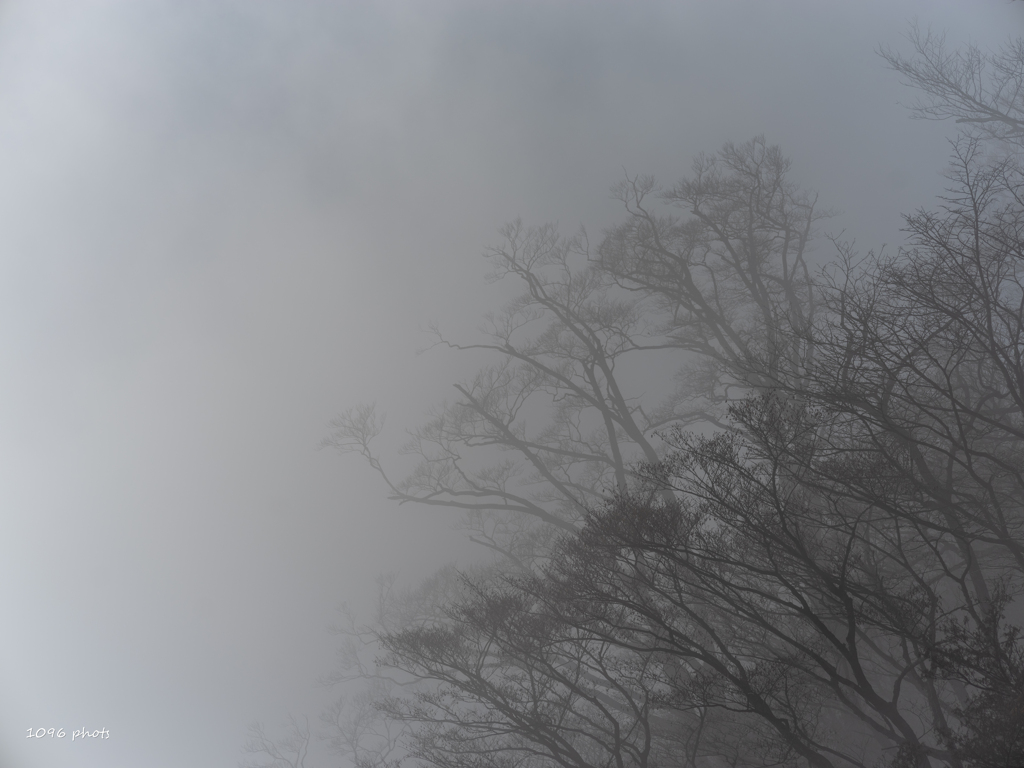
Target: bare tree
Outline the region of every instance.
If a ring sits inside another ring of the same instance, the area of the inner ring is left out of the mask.
[[[826,310],[809,339],[818,353],[804,376],[788,381],[779,376],[773,393],[730,408],[739,429],[713,438],[677,435],[678,454],[652,471],[689,503],[660,509],[650,499],[624,503],[581,539],[592,547],[555,561],[587,569],[582,576],[568,572],[566,593],[591,594],[591,605],[617,604],[634,612],[614,623],[601,614],[609,638],[627,628],[704,669],[719,704],[755,714],[811,764],[864,764],[864,759],[835,741],[832,734],[863,732],[880,746],[896,750],[898,765],[928,766],[933,758],[955,766],[979,761],[980,747],[994,738],[1009,766],[1022,755],[1024,722],[1014,681],[1019,680],[1018,626],[1004,618],[1005,594],[1017,594],[1024,582],[1020,550],[1024,520],[1024,418],[1023,401],[1024,303],[1020,269],[1024,259],[1024,215],[1019,168],[1012,158],[985,159],[975,137],[954,142],[953,183],[939,212],[907,216],[910,247],[856,268],[847,259],[839,280],[822,286]],[[810,700],[837,719],[830,730],[797,705]],[[965,669],[945,660],[960,655],[973,659]],[[979,714],[998,705],[1000,717]]]
[[[381,634],[400,632],[403,628],[435,619],[453,599],[459,582],[451,568],[443,570],[412,590],[398,589],[394,574],[379,576],[376,581],[376,604],[371,623],[363,625],[357,622],[355,615],[346,605],[341,608],[341,621],[330,629],[340,640],[336,669],[321,680],[325,686],[341,688],[342,692],[321,716],[321,722],[328,728],[325,737],[331,750],[359,768],[397,768],[409,754],[404,740],[410,733],[405,724],[389,716],[382,708],[382,704],[401,690],[416,686],[419,680],[394,667],[379,663]]]
[[[995,53],[985,53],[977,45],[967,45],[951,50],[947,50],[945,36],[921,29],[914,24],[906,36],[914,49],[916,57],[908,57],[888,47],[879,48],[879,53],[893,70],[903,76],[905,84],[915,89],[919,99],[910,105],[915,117],[940,120],[952,118],[975,136],[993,139],[1018,147],[1024,147],[1024,38],[1014,38]]]
[[[721,423],[721,408],[731,389],[796,373],[807,365],[810,349],[804,341],[815,303],[807,259],[812,224],[819,219],[814,198],[797,190],[787,178],[790,162],[760,137],[742,146],[727,145],[716,158],[698,158],[693,176],[663,195],[664,203],[685,208],[690,218],[656,217],[646,204],[655,187],[652,179],[631,179],[616,189],[628,213],[628,221],[608,234],[593,258],[584,234],[564,239],[551,225],[529,230],[517,221],[502,230],[506,244],[489,252],[495,279],[520,281],[526,291],[485,323],[488,341],[461,346],[438,335],[440,345],[489,353],[498,358],[471,381],[455,386],[460,398],[439,408],[427,424],[413,431],[405,450],[419,457],[419,464],[403,482],[392,479],[371,445],[384,423],[370,406],[350,410],[334,421],[335,433],[325,444],[344,452],[359,452],[384,478],[395,499],[468,511],[474,538],[525,563],[534,555],[536,537],[545,535],[531,520],[566,531],[578,527],[584,513],[612,491],[625,491],[633,461],[657,461],[658,442],[651,433],[670,424]],[[622,370],[662,372],[661,381],[635,383]],[[672,387],[665,383],[682,364],[689,366]],[[660,400],[643,390],[661,390]]]
[[[487,341],[462,346],[438,336],[438,343],[462,350],[488,353],[498,360],[484,367],[471,381],[456,385],[457,401],[439,407],[425,425],[412,431],[405,449],[420,461],[405,481],[393,480],[370,445],[382,427],[382,419],[369,407],[349,411],[333,422],[335,433],[326,443],[344,452],[358,452],[385,478],[393,499],[462,510],[466,513],[474,539],[526,563],[544,526],[571,531],[590,507],[612,490],[625,487],[631,463],[642,458],[654,461],[658,455],[649,433],[661,423],[648,416],[649,402],[628,392],[618,376],[625,357],[664,352],[658,345],[646,343],[653,332],[642,299],[619,290],[588,262],[585,237],[563,238],[552,225],[529,230],[516,221],[504,229],[505,245],[488,254],[495,266],[494,279],[519,281],[526,291],[500,312],[486,318]],[[543,523],[540,533],[529,521]]]
[[[419,458],[419,465],[405,481],[394,481],[371,446],[384,423],[370,406],[349,411],[334,422],[335,434],[326,443],[344,452],[359,452],[385,480],[395,500],[459,508],[469,512],[474,538],[502,553],[524,573],[534,572],[550,547],[552,527],[566,534],[579,530],[588,513],[614,493],[627,493],[635,461],[658,462],[659,445],[652,432],[674,425],[728,427],[723,406],[740,392],[805,375],[813,356],[807,338],[815,303],[807,258],[813,223],[820,218],[813,198],[798,191],[787,179],[789,164],[778,149],[758,138],[739,148],[728,144],[716,158],[698,158],[694,175],[663,196],[663,202],[686,210],[686,221],[651,214],[645,198],[655,189],[653,181],[635,179],[617,188],[630,219],[608,234],[593,259],[584,234],[563,239],[552,226],[529,230],[517,222],[504,229],[505,245],[490,252],[496,279],[517,279],[526,290],[501,313],[487,317],[487,342],[460,346],[437,335],[441,345],[489,353],[498,358],[471,382],[456,386],[460,399],[438,409],[430,423],[412,433],[406,450]],[[727,718],[702,701],[684,704],[674,692],[675,753],[684,752],[692,764],[713,754],[737,764],[764,764]],[[437,687],[429,687],[415,706],[393,688],[377,698],[377,710],[410,727],[405,741],[438,758],[440,731],[427,725]],[[389,645],[391,663],[424,680],[458,688],[450,670],[416,653],[427,647],[390,630],[381,635]],[[660,402],[628,389],[621,371],[649,369],[665,380],[682,365],[688,366],[672,387],[653,381],[663,394]],[[494,690],[460,689],[459,718],[497,707]],[[450,721],[456,714],[448,711],[448,739],[461,728],[475,729],[479,740],[484,725]],[[351,735],[373,719],[355,715],[350,702],[346,733]],[[751,729],[762,752],[772,737]],[[587,699],[578,689],[569,698],[578,703]],[[499,678],[511,669],[492,663]],[[632,665],[648,663],[629,651]],[[665,669],[676,669],[678,661],[667,657]],[[683,732],[694,737],[679,747]],[[657,749],[672,741],[662,734]]]
[[[308,722],[299,723],[294,717],[290,717],[287,731],[283,737],[275,739],[267,734],[263,725],[256,721],[248,728],[248,737],[244,746],[244,751],[254,756],[240,763],[245,768],[305,768],[310,740],[310,731]]]
[[[762,761],[865,768],[883,759],[895,766],[929,768],[935,760],[952,768],[1015,764],[1024,750],[1024,717],[1019,698],[1021,646],[1004,610],[1024,582],[1020,546],[1024,521],[1024,371],[1023,208],[1019,170],[1012,159],[988,160],[975,137],[955,142],[951,186],[938,212],[907,216],[908,248],[855,265],[847,250],[830,279],[814,287],[822,304],[817,318],[771,310],[789,336],[734,336],[755,352],[711,352],[749,397],[729,404],[730,428],[712,437],[669,430],[664,434],[675,451],[647,468],[648,488],[635,488],[587,519],[582,531],[566,534],[541,576],[519,581],[517,587],[595,646],[658,669],[662,710],[696,711],[726,712],[730,733],[757,733]],[[428,638],[399,635],[388,638],[403,663],[420,669],[487,669],[489,689],[445,677],[461,693],[458,712],[392,704],[392,714],[415,722],[416,738],[438,739],[442,720],[445,744],[481,744],[492,725],[504,739],[536,738],[535,724],[478,717],[501,705],[523,666],[538,665],[551,646],[524,646],[530,659],[464,654],[464,636],[447,629]],[[542,610],[535,608],[515,624],[545,638],[527,619]],[[705,762],[723,752],[707,745],[697,752]],[[448,758],[425,750],[419,756],[442,765]],[[697,334],[702,319],[681,326]],[[567,739],[569,726],[549,736]]]
[[[942,38],[911,29],[916,58],[882,49],[884,59],[923,95],[914,115],[960,122],[947,193],[937,209],[906,216],[907,247],[861,260],[838,240],[839,261],[813,280],[810,248],[816,223],[827,213],[789,181],[789,160],[761,138],[696,159],[691,176],[667,191],[647,177],[630,177],[615,189],[628,214],[592,254],[584,233],[565,239],[551,226],[529,229],[515,221],[490,253],[497,279],[519,282],[522,295],[485,322],[485,341],[462,345],[437,334],[438,344],[491,356],[488,363],[411,436],[405,449],[418,463],[404,480],[395,479],[372,445],[384,422],[370,406],[341,415],[327,446],[362,454],[398,501],[462,509],[474,539],[502,554],[501,564],[463,579],[444,574],[367,631],[341,680],[369,685],[327,713],[338,749],[365,768],[388,768],[406,761],[439,766],[638,766],[750,766],[1007,768],[1024,760],[1024,668],[1018,598],[1024,581],[1024,177],[1017,152],[1024,143],[1024,47],[1015,40],[993,55],[969,47],[948,53]],[[372,668],[359,655],[375,645],[385,650]]]
[[[879,755],[877,745],[911,743],[917,752],[940,747],[923,743],[915,711],[925,700],[905,680],[921,659],[903,655],[891,626],[929,620],[929,602],[919,603],[913,591],[923,566],[919,554],[892,546],[906,530],[895,531],[884,515],[809,492],[787,468],[785,450],[768,455],[753,437],[730,434],[713,438],[680,436],[679,452],[651,472],[676,490],[682,501],[668,505],[649,495],[618,500],[560,554],[551,575],[564,609],[588,613],[594,633],[677,659],[690,673],[678,682],[688,696],[700,696],[703,704],[744,715],[747,727],[770,728],[779,755],[791,754],[815,766],[870,766]],[[771,398],[759,398],[738,414],[745,433],[749,424],[788,441],[802,441],[807,425],[793,426],[794,414]]]
[[[669,343],[690,354],[688,374],[684,379],[685,395],[692,406],[676,415],[675,423],[686,426],[709,420],[721,424],[721,406],[747,388],[764,386],[803,375],[813,358],[813,347],[807,342],[817,303],[808,257],[815,223],[830,214],[817,209],[817,196],[801,191],[788,178],[790,164],[779,148],[758,137],[742,145],[726,144],[716,156],[700,155],[694,162],[691,176],[660,195],[652,177],[634,177],[620,184],[616,191],[630,216],[607,235],[600,248],[600,266],[626,287],[656,299]],[[683,211],[685,216],[655,214],[651,198]]]
[[[392,717],[414,724],[411,753],[430,764],[506,766],[553,763],[568,768],[585,768],[596,765],[632,765],[645,768],[653,757],[652,698],[656,680],[651,674],[652,664],[595,641],[536,604],[526,592],[511,587],[483,592],[466,584],[467,595],[450,605],[443,620],[382,636],[386,663],[405,669],[429,684],[411,697],[393,697],[383,705]]]

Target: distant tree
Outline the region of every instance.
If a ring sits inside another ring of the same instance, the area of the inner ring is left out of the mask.
[[[655,299],[669,344],[690,355],[684,380],[686,400],[695,404],[687,411],[674,413],[676,426],[721,420],[721,406],[752,386],[768,386],[803,375],[814,358],[808,335],[818,303],[809,259],[815,223],[831,214],[817,209],[817,196],[798,189],[789,179],[790,163],[777,146],[768,145],[761,136],[742,145],[726,144],[716,156],[700,155],[694,162],[691,176],[659,195],[651,177],[629,178],[615,189],[630,215],[607,235],[599,250],[599,266],[625,287]],[[686,215],[655,215],[650,204],[652,196]]]
[[[582,531],[565,535],[540,577],[509,581],[538,605],[509,624],[538,638],[548,636],[533,619],[540,613],[587,638],[586,642],[657,671],[659,714],[675,711],[680,727],[695,710],[729,711],[735,730],[759,733],[763,759],[820,766],[871,766],[888,753],[899,766],[970,768],[1018,759],[1024,725],[1018,705],[1021,655],[1016,626],[1006,623],[1003,608],[1024,582],[1020,551],[1024,521],[1024,212],[1012,161],[985,161],[974,138],[955,142],[951,186],[939,213],[907,216],[909,246],[893,257],[869,259],[857,268],[848,258],[819,288],[823,312],[814,324],[788,329],[794,340],[816,350],[795,376],[784,367],[754,369],[747,397],[729,405],[730,428],[712,436],[669,430],[663,436],[673,451],[638,474],[647,481],[589,516]],[[384,637],[385,646],[404,649],[403,663],[436,680],[438,657],[451,668],[461,641],[448,626],[424,645],[401,633]],[[523,644],[527,658],[460,657],[461,668],[487,669],[490,688],[507,694],[525,664],[538,664],[551,646]],[[469,713],[495,706],[480,690],[463,687]],[[448,712],[449,739],[465,733]],[[447,615],[465,617],[465,604],[457,602]],[[421,722],[437,721],[438,715],[419,708]],[[493,629],[483,635],[487,643],[500,643]]]
[[[532,571],[550,552],[552,533],[578,531],[588,513],[612,494],[627,492],[637,461],[658,462],[662,443],[653,433],[673,425],[723,427],[727,401],[748,387],[755,368],[771,369],[758,382],[762,385],[808,355],[791,323],[803,328],[811,320],[814,303],[806,258],[816,213],[813,198],[796,190],[787,179],[789,164],[779,150],[759,138],[739,147],[727,145],[716,159],[699,158],[692,179],[659,196],[652,180],[631,179],[617,188],[630,220],[607,236],[594,256],[584,234],[563,239],[552,226],[529,230],[516,221],[504,229],[505,244],[487,254],[495,265],[494,278],[519,280],[525,292],[502,311],[487,318],[488,342],[460,346],[437,335],[440,344],[497,357],[470,382],[455,386],[460,398],[439,408],[430,422],[413,432],[405,450],[419,458],[419,464],[403,482],[394,480],[371,445],[384,421],[370,406],[349,410],[332,423],[336,430],[326,444],[344,452],[359,452],[384,479],[394,500],[457,508],[467,512],[472,539],[494,549],[522,572]],[[354,707],[359,695],[333,713],[339,747],[349,743],[357,730],[387,730],[365,710],[356,718]],[[649,202],[654,198],[685,211],[683,218],[651,214]],[[721,726],[722,718],[707,720],[705,736]],[[679,265],[689,263],[690,277],[679,278]]]
[[[477,540],[516,557],[523,525],[531,520],[570,531],[589,507],[609,489],[625,485],[630,463],[643,455],[653,460],[657,455],[646,434],[655,424],[646,417],[642,405],[624,394],[616,373],[624,356],[642,352],[651,329],[640,302],[633,296],[617,294],[612,285],[587,263],[585,238],[562,238],[551,225],[529,230],[517,221],[502,230],[506,243],[488,253],[495,267],[494,279],[520,280],[526,291],[502,311],[486,317],[487,341],[462,346],[438,337],[438,343],[463,350],[491,353],[498,361],[485,366],[472,381],[455,385],[459,396],[455,403],[442,405],[426,425],[412,432],[405,451],[419,457],[418,467],[402,482],[392,480],[369,445],[383,424],[369,407],[351,410],[333,422],[336,432],[326,443],[344,452],[359,451],[384,478],[396,500],[465,510]]]
[[[757,141],[722,153],[734,175],[724,184],[705,160],[697,163],[697,178],[674,191],[695,217],[685,223],[653,217],[644,207],[654,183],[631,179],[623,188],[631,218],[602,242],[600,265],[622,285],[654,303],[666,345],[698,355],[711,386],[689,390],[703,412],[675,410],[661,434],[672,451],[638,473],[644,480],[588,516],[582,530],[566,533],[541,574],[508,579],[516,604],[533,603],[512,625],[546,638],[530,621],[543,614],[622,660],[646,663],[659,682],[654,709],[684,733],[695,733],[690,713],[725,712],[726,737],[755,732],[759,750],[733,754],[737,764],[839,765],[975,768],[1018,765],[1023,735],[1019,626],[1004,612],[1024,582],[1024,221],[1022,172],[1014,156],[984,142],[1013,142],[1005,133],[964,136],[954,143],[949,189],[938,211],[907,216],[908,245],[893,256],[857,260],[843,245],[837,265],[817,284],[808,277],[805,242],[815,217],[813,203],[775,182],[782,160]],[[407,667],[437,659],[463,646],[452,630],[466,604],[455,602],[444,632],[431,634],[430,650],[402,633],[383,637]],[[541,642],[529,660],[473,657],[460,667],[487,669],[489,690],[508,693],[551,647]],[[419,708],[417,735],[444,719],[448,741],[467,738],[466,722]],[[478,716],[497,705],[481,691],[461,686],[461,710]],[[722,760],[714,739],[703,738],[693,760]],[[713,437],[681,430],[703,419],[726,427]],[[773,211],[771,235],[753,225],[753,212]],[[503,738],[528,738],[529,728],[502,723]],[[493,723],[486,718],[472,720],[477,735]],[[573,730],[556,719],[556,739]],[[423,753],[430,763],[446,764],[446,757]]]
[[[393,696],[381,704],[388,716],[415,725],[409,742],[410,754],[432,765],[500,767],[536,763],[575,768],[609,764],[630,765],[645,768],[654,760],[652,699],[657,682],[650,660],[623,652],[586,634],[536,603],[527,592],[507,585],[502,589],[480,590],[466,584],[464,597],[450,605],[443,619],[382,636],[385,664],[407,671],[426,684],[414,695]]]
[[[289,721],[289,726],[284,736],[276,739],[268,735],[263,725],[258,722],[251,724],[248,730],[248,737],[243,749],[252,756],[241,763],[242,768],[305,768],[310,740],[310,732],[308,721],[300,724],[293,716]]]
[[[814,279],[811,251],[815,225],[827,213],[788,180],[789,162],[762,138],[696,160],[691,177],[665,192],[651,178],[629,177],[615,189],[627,215],[591,252],[585,233],[565,239],[552,227],[507,226],[504,245],[490,252],[496,278],[519,281],[524,293],[486,323],[487,340],[461,346],[438,335],[438,344],[492,355],[490,363],[412,435],[406,449],[419,461],[407,479],[395,480],[372,445],[384,422],[371,407],[356,408],[337,418],[328,446],[362,455],[400,501],[462,509],[474,538],[502,555],[495,565],[463,578],[447,571],[405,599],[389,600],[372,627],[349,630],[348,662],[337,681],[364,680],[368,686],[325,715],[339,749],[361,768],[395,768],[403,762],[459,768],[635,767],[1008,768],[1024,765],[1024,668],[1020,596],[1024,582],[1024,167],[1024,48],[1018,39],[992,55],[970,47],[948,53],[941,38],[911,29],[916,58],[883,49],[880,55],[922,95],[915,116],[958,121],[947,190],[936,209],[905,216],[906,246],[891,255],[858,256],[837,240],[838,258]],[[375,667],[362,656],[379,648]]]
[[[879,48],[879,52],[892,69],[903,76],[905,84],[915,89],[920,96],[911,106],[914,117],[926,119],[953,119],[972,136],[1003,142],[1021,148],[1024,144],[1024,38],[1013,38],[996,53],[985,53],[977,45],[968,45],[947,51],[945,36],[921,29],[914,24],[906,36],[917,56],[909,57],[888,47]]]
[[[496,280],[518,280],[526,291],[502,311],[486,318],[488,341],[461,346],[438,335],[439,343],[461,350],[487,352],[497,359],[469,382],[456,385],[459,398],[440,407],[426,425],[413,431],[405,450],[421,460],[405,481],[394,481],[371,446],[384,423],[370,406],[349,410],[333,422],[335,433],[324,443],[341,451],[360,453],[383,478],[395,500],[466,510],[474,539],[525,563],[547,525],[566,531],[577,528],[586,512],[613,491],[625,491],[634,461],[657,461],[659,444],[652,433],[669,425],[721,424],[723,404],[762,367],[768,377],[805,364],[808,353],[793,331],[810,323],[814,305],[807,256],[813,223],[820,218],[814,198],[795,189],[787,177],[789,161],[759,137],[742,146],[726,145],[718,156],[698,158],[692,178],[659,195],[652,179],[631,178],[616,188],[629,216],[592,255],[585,234],[565,239],[551,225],[529,230],[517,221],[503,229],[505,244],[488,252]],[[684,210],[685,217],[654,215],[649,205],[653,199]],[[661,380],[644,380],[636,371],[659,373]]]

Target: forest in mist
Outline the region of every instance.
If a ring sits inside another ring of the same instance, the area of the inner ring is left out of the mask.
[[[486,556],[408,588],[381,576],[376,613],[339,626],[340,660],[328,680],[341,695],[315,725],[295,718],[281,732],[254,723],[245,746],[249,766],[306,766],[311,740],[324,739],[337,759],[360,768],[657,768],[940,768],[1013,768],[1024,765],[1024,609],[1024,126],[1024,38],[1013,37],[996,51],[947,44],[942,34],[911,25],[903,48],[879,48],[880,63],[905,84],[912,116],[953,124],[944,194],[929,207],[906,213],[898,246],[860,253],[847,236],[827,233],[833,210],[794,180],[786,150],[759,136],[698,155],[681,181],[626,173],[612,193],[620,205],[619,222],[598,234],[512,221],[487,255],[493,281],[515,285],[518,297],[483,318],[479,334],[467,341],[433,329],[434,345],[488,360],[408,434],[412,471],[398,475],[378,444],[384,421],[373,405],[353,407],[336,418],[324,446],[359,457],[398,503],[441,507],[461,515],[463,532]]]
[[[1024,274],[1024,3],[1019,0],[243,0],[2,0],[0,10],[0,513],[0,768],[1022,768],[1024,584]]]

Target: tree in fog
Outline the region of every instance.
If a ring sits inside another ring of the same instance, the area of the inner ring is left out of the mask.
[[[461,576],[442,574],[419,590],[420,604],[395,600],[351,650],[350,677],[372,680],[372,693],[359,707],[334,711],[335,743],[365,768],[399,765],[611,767],[813,766],[817,768],[1009,768],[1024,764],[1024,663],[1019,595],[1024,582],[1024,173],[1018,153],[1024,104],[1024,46],[1017,40],[991,56],[972,48],[947,53],[941,38],[912,31],[913,59],[885,49],[881,54],[921,95],[917,116],[955,119],[965,130],[953,144],[947,190],[935,208],[905,216],[906,245],[895,253],[858,257],[841,241],[834,261],[816,276],[811,254],[815,225],[827,213],[788,180],[789,161],[761,138],[696,159],[690,176],[669,190],[644,177],[629,177],[615,189],[627,215],[592,251],[584,234],[565,239],[552,227],[507,226],[504,245],[490,252],[496,279],[518,281],[522,295],[487,321],[487,339],[477,344],[438,343],[491,356],[488,364],[409,437],[417,467],[398,481],[372,445],[383,420],[368,406],[340,416],[329,445],[362,454],[399,501],[463,509],[475,539],[501,553],[495,565]],[[375,737],[376,751],[358,745],[360,732]],[[376,667],[358,659],[376,651]]]
[[[820,289],[823,313],[806,339],[816,350],[812,367],[730,407],[735,429],[709,437],[678,432],[669,440],[677,450],[647,471],[652,484],[673,488],[679,501],[665,503],[660,495],[623,496],[593,518],[581,536],[569,539],[548,574],[566,610],[583,611],[597,634],[678,657],[688,668],[679,687],[702,692],[708,705],[741,712],[773,729],[777,738],[810,765],[871,765],[890,749],[898,765],[1018,765],[1024,757],[1024,703],[1019,622],[1007,617],[1024,578],[1024,210],[1021,169],[1010,154],[985,155],[979,138],[966,137],[954,143],[949,189],[939,210],[907,216],[908,246],[894,257],[842,262]]]
[[[653,178],[632,178],[620,184],[615,191],[630,216],[604,239],[599,250],[601,269],[627,288],[654,299],[671,346],[689,354],[681,395],[692,404],[688,410],[674,413],[676,426],[688,426],[708,420],[721,426],[719,405],[734,398],[747,387],[773,385],[780,376],[799,376],[811,362],[812,349],[806,341],[817,303],[808,256],[814,223],[829,214],[816,210],[817,196],[801,191],[787,178],[791,165],[778,146],[769,146],[761,136],[743,145],[728,144],[715,156],[700,155],[693,163],[692,176],[660,194]],[[655,215],[651,197],[686,215]]]
[[[875,766],[1015,766],[1024,758],[1024,674],[1018,622],[1007,616],[1024,577],[1021,549],[1024,506],[1024,211],[1020,170],[1010,155],[985,156],[977,137],[955,142],[948,191],[939,210],[907,216],[908,246],[892,257],[871,257],[858,265],[846,256],[817,287],[822,309],[814,323],[786,326],[784,347],[814,349],[813,357],[748,355],[756,378],[739,381],[748,394],[728,406],[729,428],[711,436],[671,430],[665,434],[672,451],[638,472],[645,480],[588,516],[583,530],[566,534],[540,575],[507,577],[491,597],[533,607],[514,623],[520,629],[549,615],[594,646],[651,671],[653,721],[668,722],[680,742],[698,735],[694,712],[726,713],[730,731],[697,744],[696,757],[721,760],[730,734],[757,734],[757,748],[733,756],[739,765]],[[450,686],[453,667],[487,669],[489,691],[514,690],[524,665],[539,664],[551,647],[541,642],[528,660],[504,658],[493,630],[470,659],[452,657],[463,641],[444,620],[430,631],[436,645],[402,644],[410,634],[385,634],[384,645],[403,648],[402,665]],[[488,728],[489,718],[467,724],[452,715],[420,708],[414,740],[444,721],[448,742]],[[463,686],[461,708],[478,717],[496,704],[481,690]],[[655,731],[650,754],[672,754]],[[556,718],[545,722],[564,737],[574,731]],[[462,615],[468,603],[456,601],[447,619]],[[438,753],[420,754],[434,764],[447,764]],[[513,736],[527,738],[525,723]]]
[[[433,620],[383,636],[383,664],[405,671],[423,683],[415,694],[388,697],[380,704],[385,716],[411,725],[410,755],[431,764],[500,767],[525,764],[555,764],[569,768],[609,764],[644,766],[656,764],[654,699],[659,682],[652,661],[624,652],[564,620],[557,612],[548,611],[525,591],[509,587],[485,590],[464,583],[462,595]]]
[[[565,239],[551,225],[530,229],[516,222],[503,229],[505,244],[488,252],[496,280],[518,281],[526,290],[503,310],[486,318],[487,341],[463,346],[439,337],[446,346],[491,354],[493,359],[471,381],[456,385],[457,400],[439,407],[426,425],[412,431],[406,450],[420,462],[404,481],[394,480],[371,445],[384,423],[371,407],[355,408],[337,418],[329,446],[360,453],[388,484],[392,499],[466,510],[476,539],[518,559],[529,558],[530,542],[544,532],[529,521],[571,531],[611,490],[625,491],[634,461],[658,461],[656,430],[672,425],[720,424],[723,404],[762,367],[770,377],[801,362],[810,352],[793,331],[810,323],[814,305],[806,250],[817,214],[812,196],[798,191],[788,179],[789,161],[760,137],[742,146],[726,145],[717,156],[698,158],[691,177],[661,194],[652,179],[629,178],[615,189],[627,212],[627,222],[610,232],[593,255],[584,233]],[[622,371],[659,373],[663,381],[633,383]],[[659,201],[668,211],[657,216],[651,204]]]
[[[289,725],[284,736],[275,738],[268,734],[263,724],[256,722],[249,726],[244,749],[251,757],[241,763],[242,768],[305,768],[311,737],[308,721],[300,724],[293,716],[289,721]]]
[[[526,288],[520,297],[486,320],[488,341],[461,346],[440,337],[438,342],[462,350],[489,353],[496,358],[471,381],[455,386],[460,399],[440,407],[426,425],[413,431],[406,448],[420,463],[404,481],[395,481],[371,445],[384,422],[371,407],[356,408],[337,418],[329,446],[361,454],[386,482],[395,500],[466,509],[473,538],[495,549],[520,571],[529,571],[550,550],[551,532],[578,531],[589,513],[613,493],[626,493],[637,462],[657,463],[661,441],[654,432],[674,425],[722,427],[727,402],[752,385],[762,386],[785,370],[804,365],[810,352],[801,334],[814,315],[808,254],[813,225],[820,217],[813,196],[798,191],[787,178],[789,164],[779,149],[758,138],[740,146],[726,145],[716,157],[698,157],[691,177],[661,193],[651,179],[628,179],[615,189],[627,212],[627,222],[608,233],[593,255],[584,233],[565,239],[551,226],[529,229],[517,222],[503,229],[506,244],[489,252],[495,279],[518,281]],[[348,742],[357,729],[350,719],[340,725]],[[635,384],[635,371],[646,371],[657,378]],[[641,387],[655,389],[660,398],[644,397]]]
[[[939,120],[953,119],[972,136],[1021,147],[1024,142],[1024,38],[1012,39],[995,53],[985,53],[977,45],[967,45],[951,51],[947,49],[944,35],[922,30],[914,24],[906,37],[916,51],[913,58],[887,47],[880,48],[879,52],[892,69],[901,75],[905,83],[917,91],[918,99],[910,105],[915,118]]]

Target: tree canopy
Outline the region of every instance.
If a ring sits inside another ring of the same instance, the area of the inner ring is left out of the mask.
[[[1024,109],[1024,44],[1018,39],[992,55],[970,47],[950,52],[940,37],[913,30],[913,58],[886,49],[879,53],[921,96],[915,116],[957,120],[946,193],[934,208],[905,216],[906,244],[895,253],[859,256],[838,240],[834,256],[812,249],[826,210],[789,180],[790,161],[761,137],[696,159],[689,176],[669,189],[646,177],[628,177],[615,188],[626,215],[593,249],[585,233],[566,238],[551,226],[509,225],[490,255],[497,279],[519,282],[522,296],[487,319],[488,339],[464,346],[438,334],[439,344],[490,352],[493,361],[409,437],[418,465],[404,481],[394,478],[373,445],[382,420],[370,407],[339,416],[329,445],[362,454],[399,501],[461,508],[474,538],[500,553],[495,566],[440,578],[419,594],[420,606],[368,630],[379,651],[372,675],[351,645],[349,674],[381,680],[372,698],[328,717],[359,766],[628,768],[747,766],[1012,768],[1024,764],[1024,652],[1020,592],[1024,579],[1024,168],[1019,157]],[[351,746],[358,726],[381,748]],[[366,717],[376,717],[397,731],[366,729]]]

